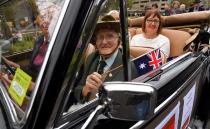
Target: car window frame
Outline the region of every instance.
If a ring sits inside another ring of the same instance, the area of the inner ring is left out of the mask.
[[[68,129],[70,125],[74,125],[76,120],[76,122],[81,121],[85,119],[89,116],[91,110],[94,109],[98,102],[97,98],[84,106],[80,109],[71,113],[64,113],[64,115],[61,114],[63,114],[61,110],[60,115],[57,116],[56,128],[64,127],[68,126]],[[123,28],[124,31],[121,32],[122,38],[123,48],[126,48],[122,51],[126,51],[126,55],[124,55],[123,60],[124,60],[123,65],[125,70],[123,70],[128,72],[125,72],[125,77],[127,81],[130,80],[131,76],[128,75],[131,73],[131,67],[129,61],[126,61],[130,59],[129,44],[128,30],[127,14],[127,10],[126,5],[123,0],[119,2],[119,7],[125,9],[119,10],[123,12],[120,16],[120,22],[123,23],[120,27]],[[92,5],[96,7],[94,7],[91,9],[94,10],[100,7],[95,6],[101,4],[100,11],[103,7],[103,5],[108,1],[106,0],[97,0],[95,3],[96,5]],[[91,12],[89,16],[89,18],[93,18],[94,20],[94,15],[98,17],[95,19],[98,19],[100,12],[98,10],[96,14],[93,13],[94,11]],[[81,114],[84,114],[83,118],[79,117],[81,116]],[[82,113],[80,114],[78,114],[79,110]],[[94,28],[92,25],[92,30],[93,32]],[[69,94],[73,91],[69,90],[71,91],[67,94]],[[104,3],[99,3],[103,1]],[[96,22],[98,20],[95,20],[95,24]],[[68,87],[73,87],[72,85]],[[63,107],[60,108],[63,110]],[[85,48],[87,48],[87,44],[86,46]],[[90,22],[91,23],[93,24],[93,22]],[[81,35],[83,33],[82,31]],[[86,42],[87,43],[88,45],[88,42]],[[91,21],[91,19],[89,20]],[[125,67],[126,65],[126,69]],[[122,34],[123,33],[125,34]]]

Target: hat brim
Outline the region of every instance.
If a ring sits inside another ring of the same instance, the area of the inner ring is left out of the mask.
[[[100,30],[104,29],[113,30],[118,33],[120,32],[120,23],[116,21],[104,21],[106,22],[101,22],[97,23],[95,31],[95,34]]]

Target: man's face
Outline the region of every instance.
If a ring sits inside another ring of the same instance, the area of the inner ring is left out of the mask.
[[[43,21],[42,23],[41,21],[40,27],[41,31],[45,33],[49,31],[48,30],[49,22],[47,21]]]
[[[98,49],[99,53],[102,57],[108,58],[110,56],[117,50],[119,45],[118,40],[119,42],[119,37],[117,33],[115,31],[106,29],[102,29],[104,30],[99,30],[96,35],[96,48]]]

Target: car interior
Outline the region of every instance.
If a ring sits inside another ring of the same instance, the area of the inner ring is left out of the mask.
[[[209,16],[210,16],[210,12],[207,12],[201,15],[200,15],[199,11],[195,13],[191,14],[184,14],[184,16],[174,15],[176,16],[164,16],[163,19],[163,28],[161,34],[169,38],[170,42],[170,57],[177,57],[182,55],[190,51],[189,48],[190,46],[196,38],[197,34],[198,36],[200,26],[200,22],[204,20]],[[138,18],[128,19],[128,30],[131,37],[130,37],[131,39],[134,35],[142,33],[141,27],[142,17]],[[86,50],[83,56],[84,56],[84,62],[86,61],[88,56],[92,53],[96,51],[96,50],[95,46],[91,43],[89,43],[86,48]],[[135,58],[138,57],[142,54],[140,48],[141,47],[130,47],[130,55]],[[195,24],[190,27],[186,27],[185,25],[189,24],[187,20],[186,22],[186,17],[190,19],[193,19],[193,23],[197,23],[199,24]],[[74,106],[70,108],[72,112],[73,111],[75,110]],[[174,19],[177,19],[178,23],[173,23]]]

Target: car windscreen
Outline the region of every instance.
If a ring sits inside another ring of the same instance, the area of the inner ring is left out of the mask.
[[[49,50],[49,46],[51,42],[52,36],[60,14],[64,1],[64,0],[27,0],[20,0],[16,1],[8,1],[0,6],[1,11],[0,18],[0,53],[1,67],[0,76],[1,80],[0,83],[0,87],[1,101],[8,117],[15,123],[11,123],[18,126],[23,125],[28,116],[30,109],[34,102],[34,98],[38,89],[37,80],[40,74],[41,68],[46,57],[45,55]]]

